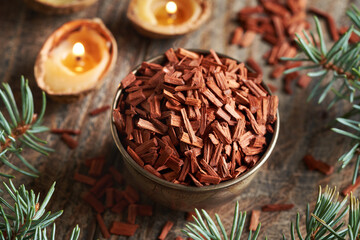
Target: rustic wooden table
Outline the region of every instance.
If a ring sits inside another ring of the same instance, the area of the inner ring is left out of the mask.
[[[12,1],[0,1],[0,80],[9,83],[18,91],[20,75],[28,77],[38,105],[40,104],[40,92],[34,80],[33,67],[37,54],[47,37],[62,24],[72,19],[100,17],[114,34],[118,44],[119,52],[116,67],[106,78],[99,90],[88,95],[81,101],[70,104],[63,104],[49,101],[44,124],[50,127],[81,129],[81,134],[78,138],[80,145],[74,150],[70,150],[56,135],[48,134],[43,136],[56,151],[47,158],[29,150],[24,152],[41,172],[41,176],[35,179],[17,174],[1,166],[0,171],[16,174],[15,184],[24,183],[38,191],[45,192],[53,181],[57,181],[56,192],[49,206],[52,210],[64,209],[64,213],[57,222],[57,239],[68,239],[72,228],[78,223],[81,228],[81,239],[89,239],[102,238],[92,209],[82,201],[81,194],[89,188],[83,184],[74,182],[72,178],[74,173],[84,168],[84,159],[104,154],[108,161],[121,167],[121,159],[110,134],[109,121],[109,112],[90,119],[88,115],[89,110],[111,103],[118,83],[130,70],[145,59],[162,53],[170,47],[200,48],[207,49],[211,48],[243,61],[250,56],[261,63],[267,77],[269,70],[261,56],[270,48],[258,37],[251,47],[244,49],[229,45],[229,40],[236,25],[235,18],[236,12],[244,6],[255,5],[256,0],[216,0],[213,14],[209,22],[196,32],[172,40],[150,40],[137,34],[126,18],[127,0],[103,0],[82,12],[66,16],[47,16],[29,10],[21,0]],[[331,164],[336,164],[338,158],[349,146],[349,142],[342,137],[329,131],[326,127],[330,120],[344,112],[347,105],[339,104],[326,114],[326,103],[318,106],[315,101],[305,103],[311,87],[306,90],[296,89],[293,95],[288,95],[279,90],[281,123],[280,136],[276,147],[271,157],[251,184],[238,198],[242,210],[250,211],[269,203],[295,203],[295,208],[287,212],[261,213],[262,236],[266,235],[271,239],[279,239],[283,233],[288,237],[290,221],[295,219],[296,211],[304,212],[306,203],[315,201],[319,185],[337,186],[341,189],[350,182],[352,171],[351,165],[340,173],[335,173],[328,177],[316,172],[306,170],[301,158],[307,153]],[[173,211],[152,202],[142,195],[142,201],[154,205],[154,216],[136,219],[140,226],[135,236],[128,239],[156,239],[164,223],[168,220],[175,221],[175,226],[167,239],[174,239],[185,225],[184,213]],[[355,0],[311,0],[309,4],[331,13],[340,26],[348,24],[345,12],[351,3],[360,4]],[[230,226],[234,207],[234,202],[210,211],[220,213],[226,226]],[[273,81],[265,77],[265,82],[270,82],[281,89],[281,80]],[[108,226],[114,215],[106,213],[105,218]],[[126,238],[113,236],[113,240]],[[115,216],[119,221],[122,216]]]

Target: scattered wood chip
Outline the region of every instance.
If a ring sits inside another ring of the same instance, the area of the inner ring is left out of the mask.
[[[100,230],[104,238],[108,239],[111,236],[108,230],[100,213],[99,212],[96,216],[96,218],[100,228]]]
[[[105,174],[107,175],[102,176],[91,189],[90,192],[96,196],[98,198],[100,198],[105,192],[106,188],[112,186],[113,184],[113,180],[110,174]]]
[[[131,204],[133,204],[138,202],[140,197],[139,196],[139,195],[135,189],[128,185],[127,185],[124,191],[123,190],[124,198]]]
[[[113,234],[123,236],[133,236],[135,233],[139,226],[140,225],[134,224],[130,224],[122,222],[114,221],[110,229],[110,233]]]
[[[105,203],[106,201],[105,205],[107,208],[111,208],[114,204],[114,188],[106,188],[106,199]]]
[[[231,44],[235,44],[240,45],[241,41],[244,31],[242,27],[237,27],[234,32],[233,35],[231,42]]]
[[[71,135],[78,135],[82,132],[79,130],[67,129],[63,129],[53,128],[49,131],[52,133],[57,134],[66,134],[64,133]]]
[[[360,177],[358,177],[355,182],[355,184],[351,184],[347,186],[347,187],[343,189],[342,194],[343,195],[345,196],[351,193],[351,192],[355,193],[354,192],[360,185]]]
[[[258,63],[252,58],[249,58],[246,60],[246,64],[256,72],[256,73],[261,74],[262,74],[262,70]]]
[[[100,114],[110,109],[111,108],[110,105],[106,105],[101,107],[91,110],[93,111],[90,111],[89,115],[91,116],[95,116]]]
[[[311,77],[310,77],[305,74],[301,75],[297,82],[297,85],[302,88],[308,88],[306,87],[310,84],[311,80]]]
[[[131,224],[135,224],[137,213],[137,205],[135,204],[130,204],[128,207],[128,213],[127,222]]]
[[[239,44],[239,45],[243,47],[247,47],[251,45],[254,40],[256,36],[256,32],[255,31],[247,30],[243,36]]]
[[[164,225],[160,234],[158,237],[159,240],[164,240],[171,229],[173,227],[174,223],[170,221],[167,221],[165,225]]]
[[[101,176],[102,172],[105,162],[105,158],[103,157],[97,157],[92,160],[90,165],[89,174],[90,176],[97,177]]]
[[[61,136],[61,138],[66,144],[70,149],[75,149],[78,145],[78,141],[77,141],[67,133],[63,133]]]
[[[359,36],[354,32],[353,31],[349,39],[349,43],[354,44],[360,42],[360,36]],[[340,35],[344,35],[349,29],[349,27],[340,27],[338,30],[338,31]]]
[[[149,205],[137,205],[137,212],[139,216],[152,216],[153,214],[153,207]]]
[[[96,212],[100,213],[104,212],[105,209],[103,205],[91,192],[86,192],[82,197],[82,199],[90,205]]]
[[[74,175],[74,180],[75,180],[79,182],[84,183],[91,186],[95,185],[96,181],[97,180],[93,178],[82,174],[76,173]]]
[[[111,208],[111,211],[115,213],[119,214],[123,213],[124,209],[128,206],[128,202],[124,200],[121,200]]]
[[[251,218],[250,223],[249,230],[251,231],[255,231],[257,228],[259,223],[260,213],[262,213],[258,210],[252,210]]]
[[[185,217],[186,221],[193,221],[194,220],[193,216],[196,216],[196,213],[194,212],[187,212],[186,215],[186,219]]]
[[[319,16],[324,18],[326,20],[328,29],[329,29],[329,32],[333,41],[337,41],[339,39],[339,35],[334,18],[328,13],[319,9],[312,7],[311,7],[307,10]]]
[[[121,173],[117,170],[116,169],[116,168],[112,166],[110,167],[109,167],[108,171],[109,171],[113,178],[118,184],[122,184],[123,182],[123,177]]]
[[[332,174],[334,170],[334,167],[324,162],[317,160],[311,155],[310,156],[309,154],[304,156],[303,160],[305,164],[309,170],[316,170],[323,173],[323,174],[328,175]]]
[[[262,207],[262,211],[264,212],[281,211],[286,211],[292,209],[294,206],[294,204],[267,204],[269,205],[265,205]]]

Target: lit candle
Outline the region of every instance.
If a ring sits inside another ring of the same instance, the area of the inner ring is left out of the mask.
[[[74,56],[76,61],[75,62],[75,71],[80,72],[86,71],[87,70],[93,67],[84,68],[90,64],[85,64],[87,63],[83,61],[83,57],[85,53],[85,49],[82,43],[78,42],[76,43],[75,43],[72,49],[72,52]]]
[[[164,6],[160,6],[155,12],[155,17],[159,25],[170,25],[172,24],[177,25],[182,23],[186,21],[184,11],[183,13],[182,9],[178,10],[177,4],[173,1],[168,1]]]
[[[109,60],[109,50],[107,46],[107,41],[101,37],[98,33],[91,29],[83,28],[81,30],[70,35],[50,52],[49,57],[45,64],[45,76],[44,81],[49,88],[56,91],[68,92],[69,93],[92,86],[100,76]],[[85,54],[86,47],[88,49]]]
[[[77,20],[73,30],[68,32],[62,32],[71,29],[66,24],[49,37],[39,54],[35,67],[35,74],[38,85],[50,95],[76,95],[88,91],[97,87],[100,81],[115,62],[117,51],[116,43],[112,36],[105,37],[112,33],[106,31],[98,26],[105,27],[104,25],[97,25],[89,20]],[[81,24],[81,21],[85,21],[86,24]],[[67,23],[71,25],[73,22]]]
[[[96,66],[96,62],[93,57],[89,54],[85,54],[85,49],[84,45],[80,42],[76,42],[73,46],[72,48],[72,52],[68,54],[66,58],[62,61],[63,65],[70,69],[72,71],[79,73],[85,72],[95,67]]]
[[[208,0],[132,0],[129,6],[127,15],[138,31],[144,35],[156,38],[161,38],[175,36],[184,34],[197,28],[207,20],[210,15],[211,9],[211,2]]]

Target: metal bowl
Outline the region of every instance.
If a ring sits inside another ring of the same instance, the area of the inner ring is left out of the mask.
[[[258,171],[261,167],[269,158],[275,146],[279,134],[280,120],[279,111],[277,111],[277,118],[275,125],[274,132],[271,141],[263,155],[257,163],[249,170],[237,178],[219,183],[218,185],[212,185],[200,187],[180,185],[159,178],[145,170],[135,162],[127,152],[120,140],[115,124],[113,124],[113,118],[111,112],[111,130],[114,141],[121,154],[123,162],[127,169],[127,173],[131,178],[130,183],[155,201],[161,204],[176,210],[185,211],[190,211],[196,208],[212,208],[226,203],[234,199],[242,192],[255,176]],[[122,92],[120,83],[112,104],[112,109],[116,108]],[[166,59],[164,54],[146,61],[149,62],[162,64]],[[189,49],[192,51],[203,54],[210,54],[208,50]],[[264,88],[271,94],[271,92],[266,84],[262,83]],[[133,71],[134,75],[141,66],[137,66]],[[228,56],[217,53],[221,57],[232,58]]]

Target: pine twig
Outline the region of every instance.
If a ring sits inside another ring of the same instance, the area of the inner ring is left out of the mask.
[[[21,105],[21,112],[18,108],[11,88],[8,83],[3,83],[3,87],[0,91],[0,98],[4,104],[7,111],[8,119],[5,118],[4,114],[0,110],[0,163],[1,163],[21,173],[29,176],[36,177],[38,172],[21,154],[22,149],[21,145],[32,149],[45,155],[54,150],[43,145],[47,142],[38,138],[35,134],[48,131],[48,127],[40,126],[46,109],[46,97],[44,91],[42,96],[43,102],[41,111],[39,115],[34,113],[34,102],[32,93],[28,85],[28,81],[21,77],[21,94],[22,98]],[[14,155],[21,160],[21,162],[31,171],[26,171],[13,164],[9,159],[10,154]],[[0,176],[11,178],[14,176],[3,173],[0,173]]]
[[[6,191],[13,203],[11,203],[0,196],[0,240],[13,240],[32,239],[47,240],[46,228],[50,225],[61,215],[63,211],[59,211],[54,213],[48,212],[45,209],[55,189],[55,182],[50,188],[42,203],[39,202],[40,198],[40,194],[35,195],[35,194],[31,189],[30,193],[22,184],[17,190],[10,179],[9,181],[9,185],[3,182]],[[77,225],[73,231],[70,240],[77,240],[81,231]],[[51,235],[51,239],[55,240],[55,223]]]
[[[318,103],[323,102],[330,92],[334,93],[333,98],[328,107],[329,109],[340,100],[347,100],[352,106],[352,110],[341,118],[336,118],[337,122],[341,124],[342,128],[332,128],[333,132],[349,137],[354,143],[352,148],[347,152],[342,155],[339,159],[342,163],[342,168],[344,168],[350,163],[352,159],[358,159],[354,169],[353,180],[353,185],[357,176],[360,162],[360,121],[351,119],[360,113],[360,107],[359,103],[360,97],[360,43],[350,44],[349,40],[352,34],[360,35],[360,30],[355,28],[360,28],[360,12],[354,4],[351,9],[346,12],[353,24],[346,33],[328,50],[325,43],[319,20],[315,17],[316,28],[320,43],[319,46],[311,41],[306,32],[304,32],[305,40],[298,35],[297,36],[296,42],[307,58],[288,58],[283,60],[298,61],[305,61],[312,62],[312,65],[288,69],[284,74],[307,69],[312,69],[308,76],[315,78],[317,82],[310,94],[308,100],[318,95]],[[328,76],[331,76],[330,81],[325,82]],[[337,81],[340,84],[336,85]],[[344,130],[343,128],[351,130]]]
[[[336,239],[343,240],[345,239],[356,240],[360,239],[360,203],[358,199],[351,195],[349,205],[347,197],[340,201],[339,194],[335,188],[329,188],[327,185],[323,192],[319,186],[319,194],[313,211],[311,213],[309,203],[307,206],[305,224],[305,235],[301,233],[300,215],[298,212],[295,223],[291,222],[290,229],[290,240],[331,240]],[[194,216],[195,223],[188,223],[183,231],[188,236],[195,240],[240,240],[243,231],[246,218],[246,214],[239,211],[238,201],[236,204],[231,232],[230,236],[227,236],[225,229],[219,216],[215,214],[217,224],[221,230],[219,231],[215,223],[207,213],[206,211],[202,210],[202,214],[196,209],[196,217]],[[257,240],[259,233],[261,224],[259,224],[254,234],[250,231],[248,239]],[[343,218],[348,214],[349,218],[347,228]],[[285,234],[282,240],[286,240]]]
[[[355,198],[351,192],[350,201],[350,205],[349,220],[348,229],[350,237],[351,240],[354,239],[359,239],[360,231],[359,233],[360,227],[360,210],[359,199]]]
[[[246,212],[239,212],[239,203],[237,202],[235,208],[233,222],[231,230],[230,236],[228,236],[220,218],[218,214],[215,214],[217,225],[215,223],[204,209],[201,213],[195,208],[196,216],[197,217],[193,216],[195,223],[188,223],[183,231],[187,236],[195,240],[223,240],[240,240],[244,227],[246,219]],[[260,231],[261,225],[260,223],[254,233],[250,232],[247,240],[257,240]]]
[[[359,239],[360,215],[359,200],[351,195],[349,206],[347,203],[347,198],[341,201],[337,199],[339,195],[336,191],[336,188],[330,188],[326,187],[323,194],[320,187],[318,200],[317,200],[314,211],[310,214],[309,206],[308,204],[306,216],[306,234],[305,239],[302,235],[300,229],[300,213],[297,214],[296,225],[295,223],[298,238],[301,240],[336,239],[343,239],[347,238],[351,240]],[[294,228],[294,224],[291,222],[291,240],[295,240]],[[348,227],[343,221],[345,215],[346,217],[347,212],[349,212]]]

